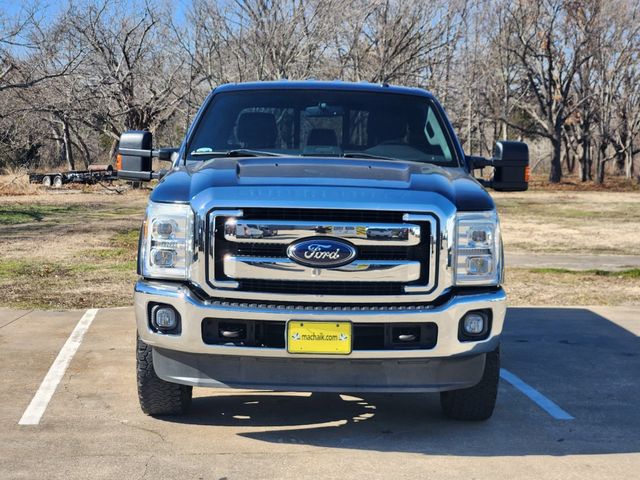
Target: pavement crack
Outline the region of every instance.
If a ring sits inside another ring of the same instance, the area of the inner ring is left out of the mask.
[[[165,438],[162,434],[155,430],[126,422],[121,420],[119,423],[124,426],[130,427],[139,430],[149,433],[157,435],[161,440],[162,442],[166,442]]]
[[[148,470],[149,465],[151,461],[154,457],[154,455],[151,455],[146,462],[144,468],[144,470],[141,477],[140,476],[139,480],[143,480],[146,477]]]
[[[33,312],[35,311],[33,309],[8,322],[2,325],[0,325],[0,329],[1,329],[10,325],[27,316]]]

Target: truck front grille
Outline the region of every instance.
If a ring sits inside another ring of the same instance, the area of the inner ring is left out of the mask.
[[[422,292],[435,286],[434,270],[435,246],[431,244],[438,228],[434,218],[426,215],[408,216],[403,212],[354,210],[320,210],[296,208],[244,208],[240,210],[213,211],[209,218],[210,238],[208,281],[215,288],[247,292],[300,295],[329,295],[349,297],[358,296],[403,296],[410,287]],[[351,264],[333,268],[313,268],[293,262],[287,255],[287,249],[292,242],[313,237],[329,237],[345,240],[355,245],[358,251],[357,257]]]
[[[239,281],[240,285],[238,289],[246,291],[269,292],[291,294],[316,294],[321,293],[327,295],[401,295],[403,292],[402,283],[347,282],[325,282],[303,281],[271,280],[262,280],[248,279]]]

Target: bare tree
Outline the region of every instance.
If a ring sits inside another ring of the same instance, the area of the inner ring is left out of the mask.
[[[188,94],[188,89],[185,80],[185,59],[180,56],[171,39],[173,30],[161,20],[166,14],[158,5],[144,4],[140,10],[131,9],[129,2],[105,0],[101,3],[80,6],[73,4],[69,8],[70,35],[81,48],[88,49],[90,54],[84,63],[82,72],[84,92],[83,96],[93,103],[91,110],[92,116],[81,121],[101,130],[116,141],[121,131],[127,128],[157,130],[167,124]],[[131,10],[140,12],[134,15],[128,14]]]
[[[79,62],[80,54],[72,58],[61,58],[57,53],[57,42],[60,38],[61,34],[60,26],[56,22],[46,26],[38,12],[41,8],[37,5],[19,10],[17,18],[9,19],[4,12],[0,11],[0,92],[7,90],[27,89],[46,81],[64,76],[73,71]]]
[[[211,90],[222,83],[256,80],[315,78],[402,84],[430,89],[442,100],[468,152],[487,154],[496,138],[541,139],[544,146],[534,165],[546,166],[546,151],[551,152],[550,181],[560,181],[564,169],[571,174],[579,164],[580,179],[603,181],[606,172],[622,173],[630,179],[635,173],[634,160],[640,152],[640,5],[634,0],[486,0],[479,2],[456,0],[187,0],[184,18],[173,15],[171,3],[160,0],[71,0],[54,14],[37,4],[12,16],[0,11],[0,165],[58,163],[73,168],[114,152],[120,132],[127,128],[154,130],[160,143],[179,142],[195,108]]]
[[[439,2],[376,0],[371,1],[355,0],[347,3],[341,11],[331,50],[339,67],[338,77],[358,81],[364,80],[383,83],[394,82],[422,85],[431,84],[436,68],[450,60],[447,49],[455,45],[457,28],[461,26],[466,10],[466,2]]]
[[[507,7],[509,11],[514,33],[501,47],[515,54],[519,61],[528,90],[532,102],[523,102],[518,105],[533,121],[534,127],[525,129],[526,133],[540,136],[548,139],[552,146],[551,168],[549,178],[550,182],[559,182],[562,177],[561,159],[563,130],[567,120],[579,106],[579,102],[572,102],[572,86],[579,68],[590,58],[591,53],[588,48],[587,34],[592,19],[585,10],[584,15],[576,15],[577,2],[568,2],[564,0],[541,0],[534,2],[520,0]],[[512,125],[519,129],[523,125]]]

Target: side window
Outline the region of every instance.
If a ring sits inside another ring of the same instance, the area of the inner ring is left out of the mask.
[[[434,150],[434,154],[445,157],[446,161],[451,161],[453,158],[447,142],[445,134],[442,130],[437,118],[432,108],[429,107],[424,131],[428,142]]]

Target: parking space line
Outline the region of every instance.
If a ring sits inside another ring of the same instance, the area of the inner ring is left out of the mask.
[[[512,373],[505,369],[500,369],[500,377],[507,382],[520,391],[555,419],[558,420],[572,420],[575,418],[568,413],[551,400],[535,389],[526,383],[521,379]]]
[[[58,354],[29,405],[18,423],[20,425],[37,425],[40,421],[67,368],[80,345],[86,332],[96,316],[98,309],[89,309],[85,313],[76,326]]]

